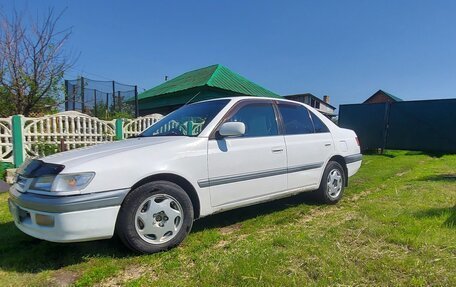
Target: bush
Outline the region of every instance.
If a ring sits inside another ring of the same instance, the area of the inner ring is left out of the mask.
[[[15,167],[10,163],[0,162],[0,180],[5,180],[6,176],[6,170]]]
[[[32,148],[37,150],[39,155],[42,156],[46,156],[54,154],[58,152],[59,152],[59,147],[57,144],[49,143],[39,141],[33,144],[32,143]]]

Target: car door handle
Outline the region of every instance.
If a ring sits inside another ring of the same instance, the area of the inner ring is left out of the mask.
[[[325,146],[331,146],[331,143],[325,143]]]
[[[271,149],[272,153],[278,153],[283,152],[284,148],[282,147],[275,147]]]

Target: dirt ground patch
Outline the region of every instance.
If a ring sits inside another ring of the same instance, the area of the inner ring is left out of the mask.
[[[104,287],[113,286],[123,286],[126,282],[130,281],[135,280],[143,276],[148,275],[151,277],[156,277],[153,270],[151,270],[150,266],[134,265],[133,266],[129,266],[121,272],[114,277],[109,278],[109,279],[104,281],[97,285],[96,286]]]
[[[75,283],[79,276],[78,272],[67,270],[66,270],[60,269],[62,270],[58,270],[53,274],[53,278],[51,280],[52,285],[64,287],[65,286],[72,286],[74,282]]]
[[[228,226],[222,227],[219,230],[222,235],[227,235],[232,233],[240,229],[243,226],[239,223],[231,225]]]

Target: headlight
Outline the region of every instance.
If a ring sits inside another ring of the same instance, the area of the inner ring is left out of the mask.
[[[51,191],[52,185],[54,181],[55,177],[56,176],[41,176],[43,177],[39,177],[33,180],[30,186],[30,189],[34,190],[47,191]]]
[[[51,191],[55,192],[76,191],[84,189],[91,181],[96,173],[90,172],[87,173],[69,174],[62,174],[56,176],[52,186]]]
[[[85,173],[69,174],[61,174],[54,176],[45,176],[39,177],[34,179],[30,186],[31,190],[45,191],[58,192],[65,192],[78,191],[84,189],[91,181],[96,173],[90,172]]]

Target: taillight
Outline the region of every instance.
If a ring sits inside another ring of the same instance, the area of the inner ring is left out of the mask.
[[[355,137],[355,139],[357,143],[358,146],[360,146],[360,143],[358,137]]]

